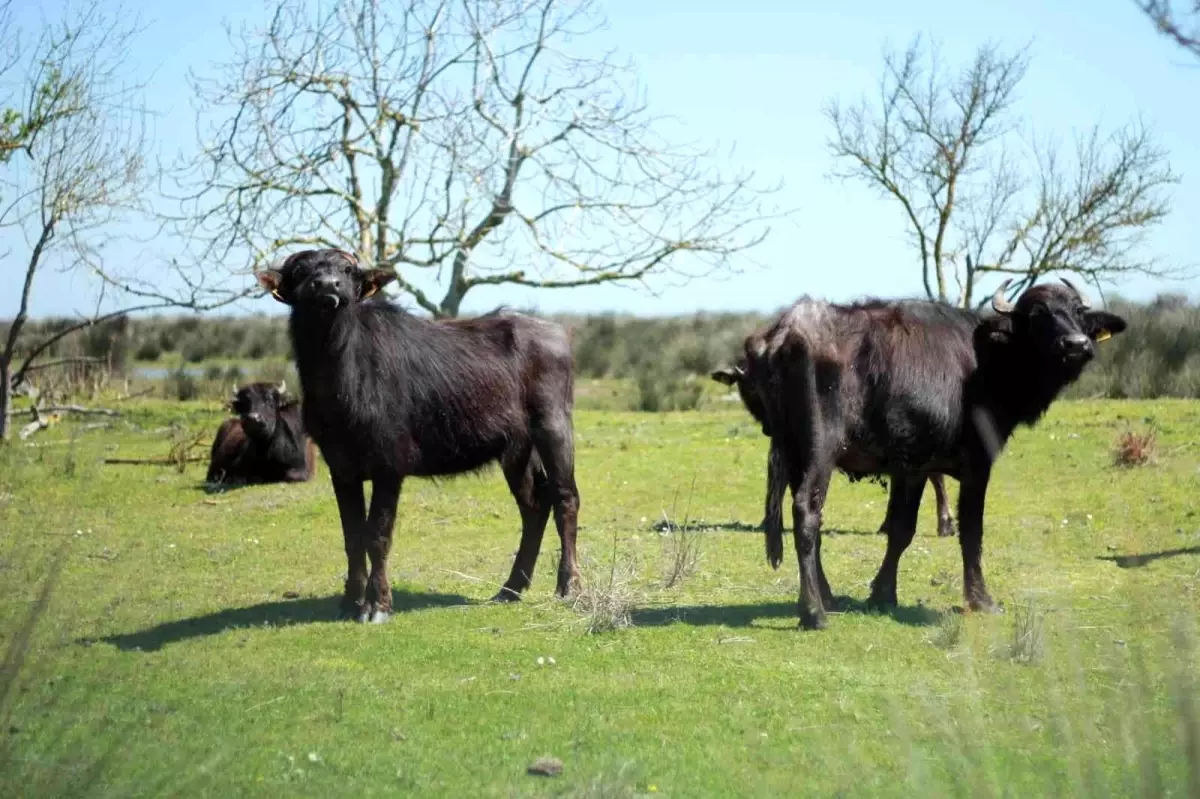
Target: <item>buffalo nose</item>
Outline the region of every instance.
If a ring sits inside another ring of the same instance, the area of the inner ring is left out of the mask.
[[[325,291],[338,292],[341,287],[341,280],[337,277],[323,277],[317,279],[316,283],[319,288]]]
[[[1074,333],[1061,337],[1060,344],[1065,353],[1073,355],[1090,354],[1093,350],[1093,346],[1090,338],[1086,335],[1082,333]]]
[[[248,420],[257,423],[259,423],[263,420],[260,414],[256,412],[253,412],[247,415]]]

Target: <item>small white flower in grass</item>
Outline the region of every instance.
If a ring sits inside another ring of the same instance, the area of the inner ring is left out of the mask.
[[[548,656],[547,658],[547,662],[551,665],[556,665],[556,661],[554,657],[552,656]]]
[[[1063,519],[1061,523],[1064,526],[1068,525],[1069,521],[1068,519]]]
[[[1088,521],[1091,521],[1093,518],[1092,514],[1086,514],[1086,517]]]
[[[539,656],[536,660],[536,664],[539,666],[544,666],[545,664],[545,658],[541,656]]]
[[[309,752],[307,756],[309,761],[310,762],[315,763],[320,762],[320,756],[315,752]]]

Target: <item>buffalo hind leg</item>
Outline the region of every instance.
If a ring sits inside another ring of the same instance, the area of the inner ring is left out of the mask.
[[[573,426],[569,413],[560,412],[549,415],[540,427],[534,431],[535,446],[546,471],[550,500],[553,506],[555,521],[561,544],[561,553],[556,583],[556,596],[567,597],[580,583],[576,542],[580,499],[575,477]]]
[[[355,478],[340,478],[334,473],[332,479],[342,527],[347,561],[347,574],[341,606],[342,618],[358,618],[365,601],[367,580],[366,551],[364,536],[366,514],[362,480]]]
[[[396,475],[374,475],[370,509],[366,522],[364,546],[370,561],[371,569],[366,588],[364,602],[356,619],[361,622],[381,623],[388,619],[392,611],[392,595],[387,570],[387,561],[390,551],[402,479]]]
[[[509,578],[491,601],[518,601],[521,594],[530,584],[551,510],[551,502],[547,490],[547,481],[539,458],[526,446],[518,451],[508,453],[502,458],[501,463],[509,488],[518,506],[522,523],[522,531],[519,547]]]
[[[827,601],[832,607],[832,597],[820,563],[821,529],[821,508],[817,501],[824,498],[832,472],[831,468],[815,463],[809,463],[806,468],[802,468],[793,473],[790,481],[793,498],[793,534],[799,564],[800,590],[798,603],[801,626],[806,629],[823,629],[826,625],[825,611]]]
[[[836,604],[833,598],[832,592],[824,571],[821,553],[823,536],[818,534],[815,541],[815,561],[819,590],[824,610],[828,612],[836,611]],[[823,509],[832,472],[814,488],[815,492],[810,506],[815,514],[817,529],[820,530],[823,523]]]
[[[870,607],[883,609],[897,604],[897,576],[899,560],[914,537],[918,512],[926,478],[922,476],[892,475],[888,512],[889,521],[887,547],[884,560],[872,584],[872,590],[868,603]]]
[[[929,476],[934,489],[937,503],[938,533],[939,537],[951,537],[955,535],[955,528],[949,505],[945,484],[945,477],[939,473]]]

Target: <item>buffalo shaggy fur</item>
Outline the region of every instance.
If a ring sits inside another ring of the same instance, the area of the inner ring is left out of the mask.
[[[278,270],[259,273],[259,283],[290,308],[290,335],[304,394],[304,421],[328,464],[340,513],[348,565],[342,610],[359,621],[384,621],[392,610],[387,565],[401,483],[406,476],[433,477],[461,474],[499,461],[522,518],[522,535],[511,573],[495,600],[515,600],[529,586],[549,516],[553,510],[562,548],[556,592],[564,597],[578,580],[576,534],[579,497],[574,474],[573,425],[573,362],[568,335],[562,326],[523,315],[498,312],[473,319],[436,321],[419,318],[375,296],[395,275],[389,271],[360,269],[354,256],[339,250],[308,250],[291,255]],[[369,512],[364,502],[364,481],[373,482]]]
[[[862,475],[886,475],[891,481],[887,551],[872,585],[870,603],[877,607],[895,605],[898,562],[914,535],[917,513],[926,478],[939,472],[960,480],[958,515],[964,597],[969,610],[995,611],[981,568],[984,502],[993,462],[1017,425],[1034,425],[1065,386],[1076,380],[1095,353],[1096,343],[1125,330],[1126,322],[1114,314],[1091,309],[1086,297],[1072,285],[1041,284],[1028,288],[1014,305],[1003,298],[1007,280],[993,296],[991,317],[929,301],[870,301],[844,306],[804,298],[783,313],[772,327],[745,339],[746,374],[764,406],[773,445],[779,447],[793,498],[794,535],[800,570],[799,615],[804,628],[822,628],[832,599],[820,560],[820,518],[830,477],[835,468]]]
[[[300,404],[286,394],[286,384],[252,383],[239,389],[235,385],[229,408],[237,415],[222,422],[214,439],[206,481],[212,484],[237,485],[282,482],[305,482],[314,476],[316,455],[313,443],[304,430]]]
[[[772,445],[768,451],[767,474],[767,488],[761,527],[765,533],[768,562],[776,569],[782,561],[783,501],[787,486],[787,473],[778,448]],[[745,359],[741,359],[735,366],[717,369],[709,375],[714,381],[736,388],[745,408],[762,427],[764,435],[769,435],[763,402],[757,395],[745,372]],[[945,488],[944,477],[940,474],[932,474],[929,479],[934,488],[936,497],[939,536],[948,537],[955,535],[954,525]],[[853,482],[865,477],[886,484],[886,479],[876,475],[864,475],[848,472],[839,464],[839,469]],[[886,514],[878,532],[885,535],[891,524],[891,517]],[[855,460],[852,455],[844,459],[849,464]],[[888,510],[893,506],[889,501]]]

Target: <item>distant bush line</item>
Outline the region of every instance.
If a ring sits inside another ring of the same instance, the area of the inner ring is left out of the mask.
[[[550,316],[571,328],[578,377],[623,379],[633,384],[631,406],[644,411],[691,409],[699,403],[709,371],[734,360],[747,333],[769,321],[771,314],[699,313],[691,315],[651,318],[611,314]],[[126,374],[136,365],[158,364],[169,369],[179,383],[239,379],[247,362],[262,362],[251,372],[283,375],[290,355],[285,318],[261,316],[235,317],[162,317],[118,318],[62,340],[43,357],[53,359],[80,357],[94,358],[114,375]],[[1146,304],[1114,299],[1107,306],[1129,320],[1129,330],[1100,345],[1102,355],[1070,390],[1069,396],[1117,398],[1200,397],[1200,306],[1182,295],[1166,294]],[[20,343],[26,349],[71,322],[49,319],[28,323]],[[190,392],[184,384],[171,392],[185,399]],[[203,364],[201,371],[179,367]],[[0,334],[6,333],[7,324],[0,322]]]

